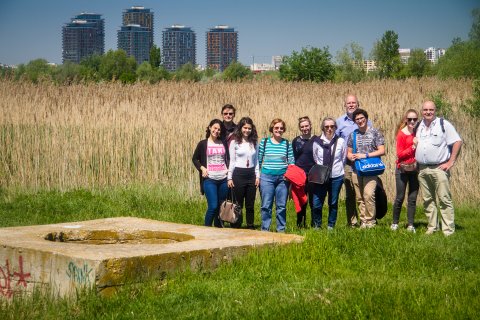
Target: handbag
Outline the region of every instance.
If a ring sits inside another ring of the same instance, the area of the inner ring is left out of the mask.
[[[330,173],[331,171],[329,166],[315,164],[310,170],[308,174],[308,181],[312,183],[319,184],[323,184],[327,183],[330,177]]]
[[[401,162],[400,165],[400,170],[403,172],[412,172],[417,171],[417,161],[410,163]]]
[[[234,195],[234,192],[233,187],[230,193],[231,195],[231,199],[227,198],[228,199],[224,200],[220,206],[219,213],[219,217],[221,221],[232,223],[232,224],[237,222],[241,214],[241,208],[237,202]]]
[[[385,170],[385,165],[382,161],[380,157],[368,157],[370,158],[358,159],[355,160],[355,167],[356,171],[359,176],[376,176],[382,174]],[[355,130],[353,134],[353,153],[357,153],[356,150],[356,136],[357,130]]]
[[[328,182],[330,178],[332,168],[336,150],[337,143],[338,139],[334,142],[333,149],[333,153],[331,156],[331,160],[329,165],[328,166],[317,164],[314,165],[310,170],[308,174],[308,181],[313,183],[322,185]]]

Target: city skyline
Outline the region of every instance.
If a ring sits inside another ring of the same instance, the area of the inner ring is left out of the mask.
[[[270,62],[273,55],[288,55],[305,47],[327,47],[334,58],[337,51],[353,41],[364,47],[364,53],[367,58],[375,41],[380,39],[386,30],[394,30],[399,36],[400,48],[448,48],[455,37],[467,39],[472,23],[471,11],[480,4],[475,0],[404,1],[400,3],[391,3],[378,0],[362,1],[349,0],[338,3],[332,0],[320,1],[300,0],[293,3],[281,3],[269,0],[259,2],[247,0],[241,2],[212,0],[199,2],[191,0],[185,0],[169,3],[161,3],[151,0],[139,1],[119,0],[115,1],[107,0],[99,2],[94,0],[72,1],[48,0],[41,2],[30,0],[4,0],[0,13],[0,63],[14,65],[41,58],[53,63],[62,63],[62,27],[70,18],[83,12],[102,14],[105,21],[105,51],[117,49],[117,32],[121,27],[123,10],[138,5],[152,10],[155,16],[154,42],[157,47],[162,47],[162,30],[176,24],[188,26],[197,34],[197,63],[205,65],[205,42],[202,38],[207,30],[218,25],[228,25],[238,32],[238,56],[241,63],[248,65],[254,62]]]

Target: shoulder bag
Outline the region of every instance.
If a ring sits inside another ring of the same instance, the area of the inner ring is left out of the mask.
[[[359,176],[375,176],[383,174],[385,170],[385,166],[380,157],[368,157],[370,158],[358,159],[355,160],[355,167],[356,171]],[[358,130],[355,130],[353,134],[353,153],[357,153],[356,146],[356,135]]]
[[[328,182],[330,178],[331,172],[333,165],[336,149],[338,139],[337,139],[334,144],[333,149],[333,153],[331,157],[331,161],[329,165],[325,165],[315,164],[310,170],[308,174],[308,182],[309,182],[322,185]]]
[[[241,208],[235,198],[234,192],[233,188],[232,188],[229,193],[231,194],[230,200],[227,196],[227,199],[222,202],[219,209],[219,216],[220,220],[234,224],[235,223],[236,223],[239,218],[241,214]]]

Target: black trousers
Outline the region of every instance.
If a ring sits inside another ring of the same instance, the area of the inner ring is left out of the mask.
[[[407,213],[408,224],[413,226],[414,222],[414,218],[416,209],[416,202],[419,189],[418,172],[407,172],[403,173],[397,168],[395,174],[396,182],[396,197],[393,206],[393,224],[399,224],[400,214],[405,195],[408,183]]]
[[[244,210],[246,218],[247,227],[253,227],[254,223],[254,208],[256,193],[256,189],[255,182],[256,178],[255,173],[255,168],[235,168],[232,176],[232,180],[234,184],[233,192],[238,203]],[[241,217],[235,224],[231,225],[238,228],[241,227],[243,220],[243,213]]]

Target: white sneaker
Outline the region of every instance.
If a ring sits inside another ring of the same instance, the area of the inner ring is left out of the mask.
[[[410,224],[407,228],[407,232],[408,231],[412,233],[416,233],[415,227],[411,225]]]
[[[396,231],[398,228],[398,224],[392,224],[390,227],[391,230]]]

